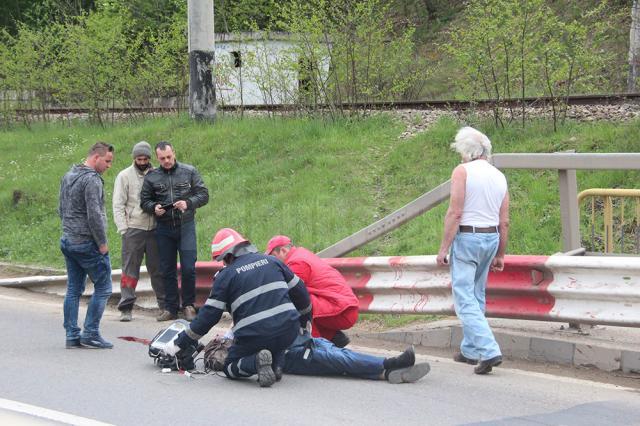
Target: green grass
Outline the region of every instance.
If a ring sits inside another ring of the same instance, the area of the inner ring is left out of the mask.
[[[384,329],[400,328],[417,322],[426,322],[437,321],[446,317],[435,315],[420,315],[398,314],[372,314],[360,313],[358,319],[358,323],[368,323],[374,327],[378,327]]]
[[[144,139],[153,144],[164,139],[174,143],[178,160],[193,164],[199,169],[210,191],[210,203],[197,211],[199,260],[208,260],[210,238],[220,227],[233,227],[245,234],[261,249],[273,234],[288,234],[300,245],[318,251],[368,225],[445,181],[460,159],[448,147],[460,124],[444,118],[428,131],[408,140],[397,139],[403,126],[383,116],[360,121],[331,123],[309,119],[237,119],[222,117],[213,126],[178,117],[124,123],[105,128],[80,123],[70,127],[63,125],[36,125],[31,130],[16,128],[0,132],[3,155],[0,159],[0,214],[2,218],[0,237],[0,260],[61,268],[64,264],[58,246],[60,223],[56,210],[60,178],[72,164],[83,161],[87,148],[99,139],[116,145],[115,165],[105,175],[110,245],[114,269],[120,267],[120,241],[112,221],[110,201],[116,173],[131,163],[130,151],[134,143]],[[638,152],[640,123],[568,124],[553,134],[547,122],[532,122],[524,131],[517,126],[499,129],[469,117],[470,123],[485,130],[494,143],[494,152],[550,152],[573,149],[579,152]],[[512,226],[509,254],[553,254],[561,249],[559,201],[556,171],[507,170],[512,197]],[[446,203],[365,246],[350,255],[407,255],[436,254],[440,241]],[[637,187],[638,172],[578,172],[579,190],[594,187]],[[22,194],[20,201],[14,206],[14,190]]]

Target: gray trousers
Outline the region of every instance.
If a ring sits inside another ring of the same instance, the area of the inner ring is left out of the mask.
[[[159,308],[164,310],[164,305],[165,293],[163,279],[159,269],[159,260],[157,244],[154,230],[147,231],[133,228],[129,228],[122,237],[122,266],[121,289],[121,298],[117,308],[121,311],[128,311],[132,309],[136,299],[135,290],[139,279],[140,269],[143,259],[145,259],[153,290],[154,290]]]

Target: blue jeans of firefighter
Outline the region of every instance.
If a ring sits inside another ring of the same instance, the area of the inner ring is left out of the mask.
[[[462,324],[463,336],[460,348],[463,355],[468,358],[479,360],[489,359],[502,354],[485,316],[486,297],[485,297],[487,278],[491,263],[496,254],[499,241],[499,233],[458,233],[453,242],[450,255],[451,261],[451,277],[455,311]]]
[[[384,358],[357,352],[344,348],[338,348],[331,342],[323,338],[312,338],[307,341],[292,345],[286,352],[284,372],[290,374],[325,376],[345,375],[355,377],[374,380],[379,379],[384,371]]]
[[[65,258],[67,273],[67,289],[63,305],[64,319],[64,325],[67,341],[81,337],[88,338],[99,336],[99,325],[107,302],[112,293],[111,267],[109,255],[100,253],[95,242],[72,243],[63,237],[60,242],[60,248]],[[78,316],[80,299],[85,289],[87,276],[94,282],[94,291],[89,302],[81,336],[81,330],[78,326]]]
[[[165,294],[164,303],[164,309],[176,315],[180,304],[180,295],[178,290],[177,271],[177,259],[179,253],[181,272],[181,285],[182,307],[193,306],[195,302],[195,289],[196,273],[195,266],[197,255],[197,249],[195,221],[190,221],[177,226],[159,221],[156,228],[156,237],[161,273],[163,278]]]
[[[298,321],[293,321],[285,332],[275,336],[258,336],[250,338],[238,338],[234,339],[234,343],[229,349],[224,365],[224,372],[227,377],[233,379],[251,376],[257,374],[256,361],[256,356],[259,351],[265,349],[269,350],[272,355],[272,366],[274,370],[278,366],[284,369],[285,359],[285,351],[292,343],[296,339],[300,325]]]

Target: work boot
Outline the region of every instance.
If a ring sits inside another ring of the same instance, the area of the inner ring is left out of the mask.
[[[283,368],[280,366],[276,366],[274,369],[275,378],[278,383],[282,378],[283,376]]]
[[[474,372],[477,374],[483,375],[491,372],[493,367],[498,366],[502,363],[502,356],[499,355],[492,358],[485,360],[480,361],[478,366],[474,368]]]
[[[409,346],[401,355],[395,357],[387,358],[383,361],[383,365],[385,370],[389,371],[413,366],[415,363],[415,351],[413,346]]]
[[[168,321],[177,319],[177,314],[172,313],[166,310],[163,310],[160,315],[156,317],[156,320],[160,322],[164,321]]]
[[[270,351],[266,349],[262,349],[264,350],[259,351],[256,357],[256,367],[258,376],[258,380],[260,387],[269,387],[274,384],[276,380],[276,376],[273,370],[272,365],[272,355]]]
[[[195,309],[193,306],[189,305],[184,308],[184,316],[185,320],[189,321],[189,322],[194,320],[196,318],[197,314]]]
[[[120,319],[121,322],[130,322],[132,319],[132,311],[130,310],[126,310],[121,312]]]
[[[468,358],[461,353],[462,352],[458,352],[454,354],[453,359],[454,361],[462,363],[466,363],[471,365],[475,365],[479,362],[475,359]]]
[[[389,371],[386,377],[389,383],[394,384],[407,383],[411,383],[415,382],[429,373],[430,369],[429,363],[425,362],[423,363],[419,363],[409,367],[397,369]]]
[[[334,336],[331,340],[331,341],[335,346],[339,348],[343,348],[347,346],[350,342],[350,340],[348,336],[340,330],[338,330]]]

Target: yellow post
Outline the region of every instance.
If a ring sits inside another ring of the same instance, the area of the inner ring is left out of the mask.
[[[611,253],[615,251],[614,244],[613,197],[617,197],[622,198],[620,218],[621,242],[622,247],[620,251],[624,253],[624,227],[625,223],[624,206],[625,208],[624,198],[635,198],[636,202],[635,209],[636,243],[636,251],[638,248],[640,233],[640,194],[640,189],[604,189],[597,188],[584,190],[578,194],[578,203],[588,196],[592,197],[591,204],[591,212],[592,242],[594,238],[595,224],[595,197],[602,197],[603,199],[604,253]]]
[[[605,253],[611,253],[613,250],[613,210],[611,198],[610,196],[604,196],[604,210],[603,214],[604,222],[605,246]]]

